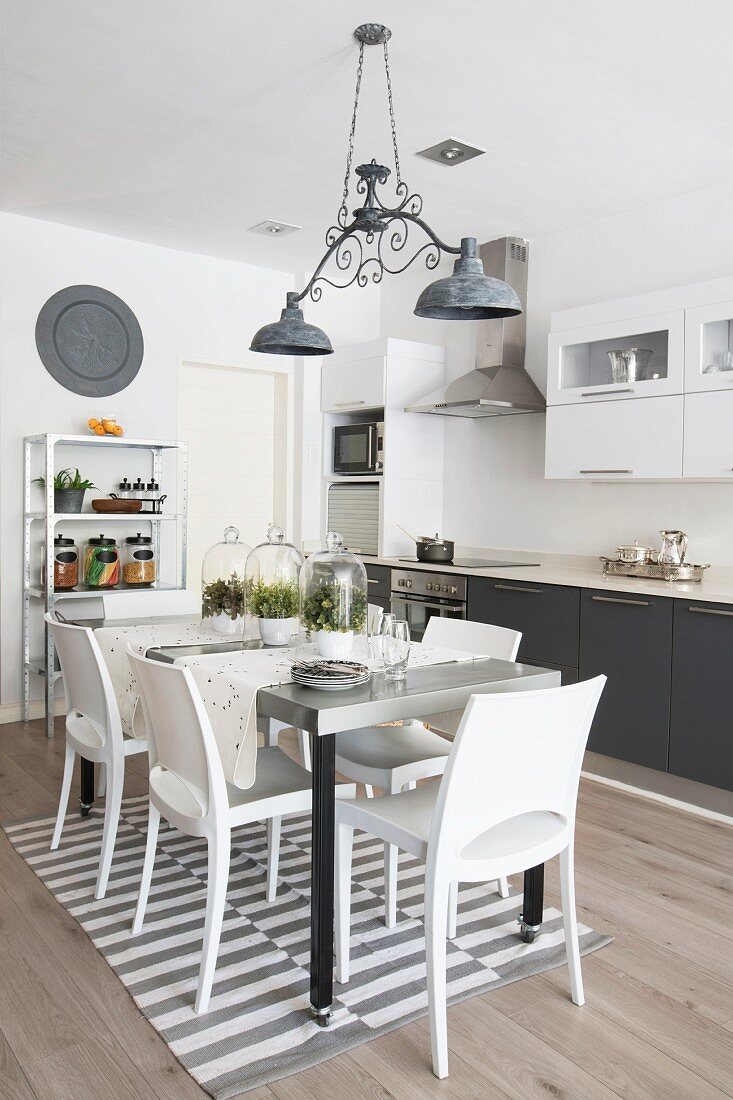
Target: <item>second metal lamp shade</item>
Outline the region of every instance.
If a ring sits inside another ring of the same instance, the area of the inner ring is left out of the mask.
[[[280,321],[263,326],[257,331],[250,347],[250,351],[283,355],[304,356],[327,355],[334,351],[327,334],[321,328],[304,322],[303,313],[298,304],[298,294],[289,291],[286,306],[282,311]]]
[[[427,286],[419,296],[414,312],[418,317],[452,320],[479,320],[515,316],[522,312],[521,302],[512,287],[504,281],[485,275],[482,262],[476,255],[476,238],[463,238],[461,242],[461,253],[454,265],[454,271],[451,276],[439,279]]]

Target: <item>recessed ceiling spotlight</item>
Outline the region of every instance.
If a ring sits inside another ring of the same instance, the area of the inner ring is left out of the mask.
[[[483,154],[485,150],[478,148],[456,139],[448,138],[442,142],[418,152],[418,155],[445,165],[452,166],[463,163]]]
[[[296,232],[303,227],[274,220],[267,220],[250,227],[249,231],[256,233],[272,236],[284,236]]]

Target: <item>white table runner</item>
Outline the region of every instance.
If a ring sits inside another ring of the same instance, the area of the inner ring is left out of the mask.
[[[241,788],[249,788],[255,780],[257,744],[256,701],[258,689],[291,682],[290,667],[296,652],[295,647],[257,649],[183,657],[175,663],[185,664],[190,670],[203,697],[220,753],[226,780]],[[126,652],[128,644],[142,654],[152,647],[199,644],[212,641],[212,635],[202,633],[197,624],[161,623],[137,626],[99,628],[95,633],[111,676],[121,715],[123,731],[132,736],[143,734],[139,693]],[[483,655],[412,643],[408,668],[478,659]],[[381,672],[380,663],[372,658],[367,662],[373,672]]]

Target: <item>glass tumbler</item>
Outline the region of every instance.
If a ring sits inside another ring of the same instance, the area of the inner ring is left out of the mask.
[[[391,617],[391,621],[386,623],[382,636],[382,659],[384,666],[386,679],[392,681],[400,681],[405,680],[410,650],[410,635],[408,622]]]
[[[381,663],[383,656],[383,637],[389,623],[394,621],[396,617],[393,613],[383,611],[383,609],[379,608],[372,625],[371,635],[369,640],[370,656]]]

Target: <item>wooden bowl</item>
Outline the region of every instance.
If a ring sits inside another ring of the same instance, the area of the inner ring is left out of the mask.
[[[117,513],[132,514],[140,512],[142,505],[142,501],[138,499],[97,498],[91,501],[93,510],[98,513],[107,514]]]

